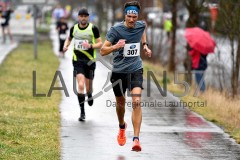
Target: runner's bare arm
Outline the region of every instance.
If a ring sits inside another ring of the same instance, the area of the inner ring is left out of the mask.
[[[113,45],[112,44],[112,43],[106,40],[105,41],[100,51],[100,54],[103,56],[107,55],[116,50],[120,48],[123,48],[125,45],[125,41],[127,40],[120,39],[117,44]]]
[[[145,29],[142,36],[141,41],[142,43],[146,43],[147,42],[146,33],[146,29]]]
[[[141,40],[143,45],[144,43],[143,48],[146,56],[147,55],[149,57],[151,57],[152,53],[152,52],[148,47],[146,35],[146,28],[143,33]]]
[[[96,39],[96,43],[94,44],[92,44],[92,48],[94,49],[98,49],[101,48],[102,45],[102,41],[100,37]]]
[[[64,43],[63,52],[66,52],[68,49],[69,44],[70,45],[72,38],[70,37],[68,37],[65,41]]]

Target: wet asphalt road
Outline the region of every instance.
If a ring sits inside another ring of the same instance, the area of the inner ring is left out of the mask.
[[[73,82],[71,58],[71,53],[68,52],[65,59],[61,59],[61,64],[59,69],[61,72],[69,94],[68,98],[62,91],[63,97],[60,105],[61,119],[61,159],[66,160],[148,160],[174,159],[189,160],[206,160],[210,159],[223,160],[240,160],[240,146],[236,144],[233,140],[218,127],[211,123],[206,121],[200,116],[192,112],[180,105],[173,107],[170,103],[180,104],[178,100],[169,93],[167,97],[163,98],[156,87],[152,82],[151,97],[147,97],[147,89],[146,80],[144,83],[144,90],[142,95],[143,103],[143,119],[140,136],[140,140],[142,145],[142,152],[131,152],[133,130],[131,122],[131,107],[127,103],[125,117],[125,121],[129,124],[126,132],[127,142],[125,146],[118,146],[116,138],[118,131],[118,123],[114,105],[115,99],[112,90],[106,91],[104,85],[108,86],[111,84],[106,82],[109,70],[101,63],[97,61],[97,68],[95,72],[94,89],[94,94],[102,94],[94,100],[94,104],[91,108],[85,102],[86,110],[86,122],[78,122],[79,114],[79,107],[76,96],[73,92]],[[130,102],[129,96],[126,102]],[[52,38],[56,40],[53,33]],[[54,50],[57,50],[56,45]]]

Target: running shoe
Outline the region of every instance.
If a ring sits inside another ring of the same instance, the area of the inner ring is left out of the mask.
[[[126,137],[125,132],[127,127],[127,123],[125,121],[125,128],[123,129],[119,128],[119,132],[117,138],[118,144],[121,146],[125,145],[126,141]]]
[[[133,142],[133,144],[132,151],[136,151],[137,152],[141,151],[141,148],[140,143],[138,139],[135,139]]]
[[[85,113],[84,113],[82,114],[81,114],[78,120],[80,121],[84,121],[85,119]]]
[[[89,94],[88,97],[88,102],[89,106],[92,106],[93,104],[93,99],[92,94]]]

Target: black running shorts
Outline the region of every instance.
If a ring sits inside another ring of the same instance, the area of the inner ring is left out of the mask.
[[[82,74],[88,79],[93,80],[94,78],[94,72],[96,67],[96,63],[95,62],[90,65],[87,64],[89,63],[77,61],[73,61],[74,71],[74,76],[76,77],[77,74]]]
[[[120,73],[112,72],[111,79],[111,81],[114,93],[116,97],[120,97],[125,95],[126,90],[127,88],[130,92],[133,88],[138,87],[139,87],[143,89],[142,85],[143,81],[143,69],[140,69],[132,73]]]

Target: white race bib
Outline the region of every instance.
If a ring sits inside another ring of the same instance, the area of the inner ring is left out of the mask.
[[[82,45],[83,42],[88,42],[88,40],[79,40],[75,39],[74,44],[74,48],[77,50],[88,50],[88,48],[86,48],[83,46]]]
[[[67,34],[60,34],[59,37],[61,40],[65,40],[67,38]]]
[[[2,24],[6,23],[6,19],[4,18],[0,18],[0,23]]]
[[[123,53],[125,57],[133,57],[141,55],[140,54],[140,43],[131,43],[129,44],[125,44],[124,50]]]

